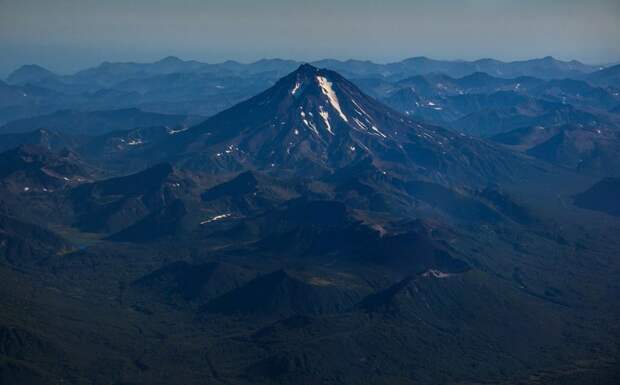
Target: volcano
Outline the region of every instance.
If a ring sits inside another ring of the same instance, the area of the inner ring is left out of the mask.
[[[373,166],[381,173],[442,181],[479,182],[517,175],[516,169],[528,161],[516,155],[501,151],[492,145],[476,139],[460,135],[441,128],[417,122],[397,112],[366,95],[353,84],[335,72],[304,64],[294,72],[281,79],[270,89],[215,116],[196,126],[173,137],[152,153],[167,154],[168,159],[186,168],[217,173],[242,171],[250,169],[276,172],[281,175],[288,173],[300,176],[313,176],[330,174],[342,168],[369,158]]]

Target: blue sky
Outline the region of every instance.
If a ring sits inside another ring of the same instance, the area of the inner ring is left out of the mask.
[[[22,64],[37,63],[64,74],[105,61],[152,61],[168,55],[211,62],[233,59],[246,62],[271,57],[311,60],[329,57],[341,59],[354,58],[381,62],[394,61],[413,56],[427,56],[440,59],[474,59],[484,57],[512,60],[550,55],[563,59],[574,59],[596,64],[620,61],[620,0],[434,0],[316,0],[310,1],[286,0],[228,0],[224,1],[172,0],[0,0],[0,76]]]

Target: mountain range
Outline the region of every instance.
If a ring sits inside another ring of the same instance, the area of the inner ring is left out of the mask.
[[[606,167],[599,159],[617,160],[618,146],[616,133],[619,127],[620,91],[613,75],[616,67],[601,68],[547,58],[507,63],[486,59],[473,62],[432,60],[425,58],[412,58],[397,63],[383,64],[361,61],[320,60],[320,66],[341,71],[364,93],[419,122],[444,127],[467,135],[502,139],[504,134],[511,137],[510,145],[546,161],[600,176],[615,175],[612,167]],[[274,86],[285,75],[300,65],[296,61],[273,59],[244,64],[229,61],[218,64],[208,64],[169,57],[154,63],[108,63],[70,75],[56,75],[36,65],[24,66],[9,76],[6,83],[1,83],[0,112],[0,134],[12,134],[2,142],[10,143],[36,139],[16,139],[14,134],[39,129],[53,131],[53,135],[70,134],[71,138],[56,139],[52,142],[66,143],[74,149],[80,146],[101,148],[101,143],[151,141],[164,137],[162,131],[178,132]],[[537,130],[540,126],[555,134],[554,140],[536,151],[530,143],[515,141],[521,131]],[[584,146],[574,142],[580,136],[589,136],[590,145]],[[133,170],[146,166],[143,161],[136,161]],[[137,128],[142,130],[133,134],[119,134]],[[559,155],[557,145],[564,147]]]
[[[614,203],[620,154],[614,85],[603,82],[597,68],[550,58],[508,64],[487,59],[474,62],[440,62],[421,57],[386,65],[354,61],[321,61],[319,66],[279,60],[211,65],[169,57],[153,64],[109,63],[64,77],[32,65],[12,73],[1,92],[18,96],[27,89],[53,96],[54,103],[14,100],[4,116],[25,114],[26,106],[39,105],[38,116],[9,121],[0,130],[0,307],[0,379],[7,384],[71,383],[374,384],[466,384],[615,383],[618,378],[620,267],[619,221]],[[203,119],[189,110],[170,115],[170,101],[211,111]],[[225,88],[239,83],[220,107],[201,106],[209,97],[225,99]],[[103,101],[150,101],[146,104],[100,109]],[[214,86],[196,99],[183,99],[206,84],[195,79],[208,79]],[[167,89],[175,96],[164,103],[155,94]],[[71,111],[58,107],[70,99]]]
[[[268,88],[280,78],[304,63],[291,60],[267,59],[248,64],[229,61],[217,64],[210,64],[193,61],[184,61],[175,57],[168,57],[153,63],[103,63],[99,66],[83,70],[71,75],[57,75],[46,69],[36,65],[23,66],[9,75],[5,83],[0,83],[0,124],[15,119],[53,112],[58,109],[100,110],[128,108],[138,108],[154,112],[206,116],[212,115]],[[494,76],[505,78],[514,78],[522,76],[535,76],[543,79],[582,78],[597,78],[596,72],[602,67],[589,66],[575,61],[563,62],[550,57],[516,62],[503,62],[491,59],[485,59],[472,62],[431,60],[422,56],[388,64],[378,64],[366,61],[354,61],[321,60],[312,63],[319,67],[335,70],[352,79],[359,79],[360,84],[371,79],[396,82],[412,76],[439,73],[455,77],[467,76],[482,71]],[[612,85],[613,77],[601,75],[598,84]],[[604,79],[610,79],[611,83],[607,83]]]

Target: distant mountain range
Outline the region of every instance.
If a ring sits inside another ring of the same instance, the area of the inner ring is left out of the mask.
[[[153,63],[103,63],[99,66],[83,70],[71,75],[57,75],[37,65],[22,66],[7,77],[6,83],[0,83],[0,123],[15,119],[54,112],[59,109],[99,110],[129,108],[134,108],[163,113],[209,116],[221,111],[270,87],[281,77],[293,70],[303,63],[291,60],[267,59],[248,64],[229,61],[217,64],[210,64],[193,61],[184,61],[175,57],[169,57]],[[318,67],[334,70],[353,80],[359,79],[360,85],[368,79],[380,79],[390,82],[396,82],[413,76],[439,73],[454,77],[460,77],[482,72],[495,76],[506,78],[533,76],[544,79],[565,78],[584,78],[601,69],[574,61],[564,62],[549,57],[517,62],[503,62],[491,59],[472,61],[443,61],[417,57],[394,63],[380,64],[364,61],[322,60],[312,63]]]
[[[474,61],[457,60],[453,61],[430,59],[426,57],[414,57],[397,62],[385,64],[380,64],[369,61],[351,60],[343,61],[331,59],[318,60],[309,63],[318,67],[330,69],[337,71],[348,77],[356,77],[379,76],[392,79],[435,73],[442,73],[449,76],[460,77],[477,72],[484,72],[494,76],[509,78],[524,76],[533,76],[545,79],[580,76],[597,71],[603,68],[584,64],[574,60],[569,62],[558,60],[551,57],[521,61],[507,62],[491,59],[482,59]],[[234,74],[253,74],[269,72],[275,72],[282,76],[304,63],[299,61],[276,59],[265,59],[247,64],[231,61],[215,64],[202,63],[197,61],[185,61],[175,57],[168,57],[153,63],[116,63],[104,62],[100,66],[80,71],[72,75],[65,76],[57,75],[42,67],[35,65],[26,65],[16,70],[8,76],[7,83],[17,85],[60,81],[69,84],[97,84],[101,86],[108,87],[126,80],[175,73]]]

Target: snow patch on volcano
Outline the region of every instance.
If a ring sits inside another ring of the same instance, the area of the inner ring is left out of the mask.
[[[368,127],[361,121],[358,119],[354,117],[353,119],[357,125],[357,126],[363,130],[368,131]]]
[[[425,272],[425,273],[421,274],[425,277],[439,278],[440,279],[447,278],[452,276],[452,274],[443,272],[435,269],[430,269]]]
[[[302,120],[307,127],[313,131],[316,135],[320,137],[320,135],[316,127],[313,123],[308,121],[307,119],[304,119]]]
[[[302,84],[298,81],[297,81],[294,87],[291,91],[291,95],[295,95],[298,90],[300,89],[301,85]]]
[[[342,119],[346,122],[348,122],[346,115],[342,111],[337,96],[332,87],[332,82],[328,81],[325,77],[317,76],[317,79],[324,95],[326,95],[329,100],[331,105],[339,114]]]
[[[367,112],[361,107],[359,103],[357,103],[355,99],[351,99],[351,100],[356,107],[357,107],[356,112],[361,116],[365,115],[367,117],[369,116]],[[357,110],[358,109],[360,110]]]
[[[373,131],[374,131],[382,137],[385,138],[387,137],[384,133],[380,131],[377,127],[373,125],[372,127],[371,127]]]
[[[127,145],[134,146],[143,144],[145,143],[141,140],[143,139],[133,139],[129,141],[128,140]]]
[[[322,117],[328,131],[331,135],[334,135],[334,133],[331,127],[330,121],[329,118],[329,113],[323,109],[323,106],[319,106],[319,113],[321,117]]]
[[[167,133],[170,135],[174,135],[181,132],[185,131],[189,129],[189,127],[183,127],[176,129],[167,127]]]
[[[217,215],[200,223],[202,225],[213,222],[218,221],[229,217],[233,214],[227,213],[225,214],[223,214]]]

